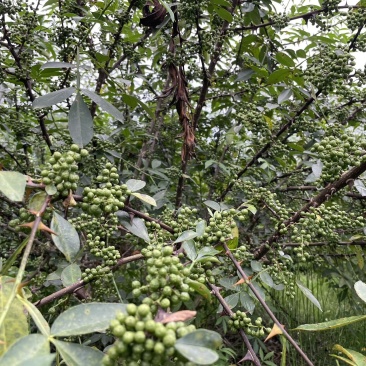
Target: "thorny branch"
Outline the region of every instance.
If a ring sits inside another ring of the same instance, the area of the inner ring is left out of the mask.
[[[351,181],[359,177],[362,173],[366,171],[366,161],[358,166],[352,168],[341,176],[340,179],[332,183],[328,184],[318,195],[313,198],[298,211],[290,218],[284,222],[286,228],[293,224],[299,221],[303,214],[304,213],[309,211],[312,207],[316,208],[328,200],[331,196],[339,191],[347,185]],[[265,243],[261,244],[254,254],[255,259],[260,259],[268,252],[281,236],[281,234],[278,229]]]
[[[223,246],[226,252],[226,254],[231,260],[245,282],[259,301],[263,308],[269,316],[278,327],[282,333],[293,346],[299,354],[309,366],[313,366],[313,364],[307,356],[301,349],[296,342],[288,333],[280,323],[271,310],[265,302],[257,290],[250,281],[248,277],[244,271],[231,252],[226,243],[223,243]]]

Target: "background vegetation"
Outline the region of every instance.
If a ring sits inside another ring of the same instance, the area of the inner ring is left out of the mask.
[[[352,7],[333,0],[281,4],[275,1],[211,0],[154,1],[4,0],[0,2],[0,228],[1,283],[0,290],[0,365],[228,365],[232,364],[277,365],[365,365],[364,282],[366,137],[364,133],[366,69],[364,65],[366,6],[363,0]]]

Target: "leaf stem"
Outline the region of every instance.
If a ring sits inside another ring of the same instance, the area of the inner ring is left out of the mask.
[[[25,270],[26,266],[33,244],[38,227],[41,222],[41,217],[48,205],[52,197],[48,195],[45,200],[36,216],[29,238],[27,245],[26,245],[22,260],[15,280],[14,286],[8,300],[2,313],[0,317],[0,330],[3,325],[5,319],[9,311],[13,301],[18,291],[18,287],[21,283]]]

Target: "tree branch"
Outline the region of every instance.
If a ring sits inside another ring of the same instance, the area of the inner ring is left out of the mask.
[[[336,181],[330,184],[321,191],[318,195],[313,198],[290,218],[284,222],[285,226],[288,227],[293,224],[299,221],[303,214],[303,213],[308,212],[310,208],[319,206],[328,200],[331,196],[339,191],[347,185],[351,181],[359,177],[362,173],[366,171],[366,162],[362,162],[359,166],[353,168],[346,172]],[[282,234],[277,230],[265,243],[261,244],[254,254],[255,259],[260,259],[270,250],[272,245],[280,238]]]

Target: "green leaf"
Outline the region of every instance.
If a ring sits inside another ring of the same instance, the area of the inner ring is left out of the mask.
[[[203,235],[204,235],[206,227],[207,227],[206,221],[205,220],[201,220],[197,223],[196,227],[196,231],[198,236],[201,237]]]
[[[50,184],[45,186],[45,190],[48,195],[55,195],[57,193],[57,189],[55,185],[54,184]]]
[[[98,366],[102,365],[102,360],[105,354],[97,349],[85,346],[78,344],[66,342],[58,340],[52,339],[52,343],[56,346],[57,351],[58,351],[65,362],[67,366],[86,366],[84,365],[93,366]]]
[[[68,128],[73,141],[76,144],[80,147],[83,147],[89,143],[93,137],[93,120],[89,110],[80,93],[78,93],[70,109],[69,114]]]
[[[270,75],[267,80],[268,85],[269,84],[273,84],[277,83],[281,81],[285,81],[291,73],[291,70],[287,69],[279,69],[270,74]]]
[[[216,254],[220,253],[220,251],[215,249],[212,247],[205,247],[201,249],[200,249],[198,253],[197,258],[196,260],[198,261],[203,258],[211,256],[215,256]]]
[[[174,242],[174,243],[178,243],[193,239],[198,236],[196,232],[192,230],[186,230],[188,231],[184,231]]]
[[[68,309],[59,315],[54,322],[51,328],[51,335],[57,337],[65,337],[105,331],[109,326],[110,322],[115,318],[119,312],[126,313],[126,305],[117,303],[88,303],[75,306]]]
[[[174,22],[175,20],[174,14],[169,5],[167,4],[162,0],[160,0],[161,3],[165,8],[169,14],[171,21]]]
[[[234,286],[235,283],[238,282],[238,278],[236,277],[228,277],[220,279],[219,280],[219,284],[225,288],[229,290],[237,291],[241,289],[240,288],[239,286]]]
[[[295,64],[293,60],[290,56],[285,53],[280,51],[280,52],[277,53],[275,57],[279,63],[280,62],[283,65],[289,67],[295,67]]]
[[[11,306],[0,329],[0,355],[7,351],[8,349],[15,341],[29,333],[28,324],[28,320],[22,303],[16,298],[14,298],[11,304]],[[0,314],[3,312],[8,301],[14,290],[14,279],[6,276],[0,276]]]
[[[39,334],[32,334],[21,338],[16,341],[4,355],[0,359],[0,366],[28,366],[32,365],[37,366],[51,366],[53,360],[56,355],[50,355],[50,347],[49,343],[48,338],[43,335]]]
[[[272,277],[270,275],[267,271],[263,271],[259,273],[259,275],[260,279],[267,285],[272,288],[274,284]]]
[[[239,301],[239,293],[233,293],[235,294],[231,294],[224,298],[225,301],[230,308],[230,309],[234,309],[237,305]]]
[[[9,199],[13,201],[22,201],[24,196],[25,189],[27,180],[27,177],[21,173],[8,171],[0,171],[0,191]]]
[[[302,284],[300,280],[297,280],[296,283],[297,285],[307,298],[321,311],[323,311],[322,310],[321,306],[319,302],[312,293],[306,286]]]
[[[105,111],[121,122],[124,122],[124,117],[122,113],[115,107],[110,103],[97,94],[90,90],[86,89],[81,89],[82,93],[86,96],[90,98],[91,100],[97,104]]]
[[[63,270],[61,274],[61,280],[64,286],[65,287],[69,286],[77,282],[81,279],[81,275],[82,273],[80,268],[76,263],[72,263]]]
[[[53,216],[51,223],[51,229],[58,235],[51,234],[53,241],[56,246],[64,255],[66,259],[70,262],[74,260],[80,249],[80,240],[77,232],[75,228],[66,220],[61,216],[54,211]]]
[[[184,357],[191,362],[200,365],[210,365],[216,362],[219,357],[217,353],[214,349],[218,348],[222,342],[221,336],[215,332],[203,329],[199,329],[177,340],[175,345],[175,349]]]
[[[50,334],[50,328],[48,323],[36,306],[26,299],[18,294],[17,298],[23,305],[31,316],[34,322],[39,330],[44,336],[48,337]]]
[[[248,293],[243,291],[239,293],[239,297],[241,305],[251,314],[252,314],[255,308],[255,303]]]
[[[153,206],[157,206],[156,202],[154,198],[148,195],[139,193],[132,193],[132,195],[136,197],[142,201],[143,201]]]
[[[187,284],[199,294],[207,301],[210,302],[212,301],[211,292],[205,285],[200,282],[193,280],[187,279]]]
[[[65,62],[47,62],[40,67],[41,70],[53,68],[75,68],[76,66],[77,65]]]
[[[357,281],[354,285],[354,288],[358,296],[365,302],[366,302],[366,285],[365,283],[361,281]]]
[[[127,213],[123,211],[117,211],[116,215],[117,215],[122,225],[123,226],[131,233],[142,239],[147,242],[150,242],[150,240],[146,226],[144,220],[140,219],[141,218],[134,217],[132,220],[132,224],[128,213]]]
[[[363,197],[366,196],[366,188],[363,182],[361,181],[363,180],[356,179],[354,182],[354,186],[357,190]]]
[[[126,181],[128,182],[124,183],[126,184],[129,190],[131,190],[131,192],[135,192],[145,187],[146,186],[146,182],[141,180],[131,179]]]
[[[29,210],[36,212],[39,212],[41,208],[44,203],[47,196],[47,193],[44,191],[40,191],[33,195],[30,200],[28,206]]]
[[[263,270],[263,267],[261,262],[254,260],[253,260],[250,262],[252,270],[255,272],[259,272]]]
[[[253,215],[256,214],[257,210],[255,206],[247,203],[243,203],[240,207],[244,206],[245,207],[250,211]]]
[[[207,201],[204,201],[204,204],[209,207],[216,211],[220,212],[221,211],[221,207],[219,203],[209,200],[205,200]]]
[[[188,258],[192,261],[193,261],[196,259],[197,255],[194,241],[192,240],[186,240],[185,242],[184,240],[182,247],[185,251]]]
[[[133,109],[139,104],[139,100],[135,97],[127,94],[122,94],[122,98],[125,103]]]
[[[13,264],[17,258],[21,253],[28,242],[29,238],[30,237],[26,237],[20,245],[12,252],[11,256],[7,259],[5,263],[1,269],[1,274],[2,274],[6,275]]]
[[[307,54],[306,53],[303,49],[300,49],[296,51],[296,53],[297,57],[302,58],[307,58]]]
[[[292,94],[293,96],[293,91],[290,89],[284,89],[280,94],[278,97],[278,104],[280,104],[286,101],[291,98]]]
[[[236,77],[235,82],[241,81],[245,81],[249,80],[254,73],[255,72],[251,69],[246,69],[239,72],[237,78]]]
[[[338,319],[320,323],[312,324],[307,324],[301,325],[294,329],[295,330],[306,331],[320,331],[329,330],[342,327],[358,322],[366,320],[366,315],[361,315],[359,316],[355,316],[343,318]]]
[[[219,17],[228,22],[229,23],[231,23],[233,21],[233,17],[231,13],[225,9],[221,7],[217,7],[216,6],[215,11]]]
[[[33,109],[49,107],[61,102],[65,100],[71,96],[77,90],[73,87],[69,87],[69,88],[62,89],[42,96],[37,98],[33,101]]]

